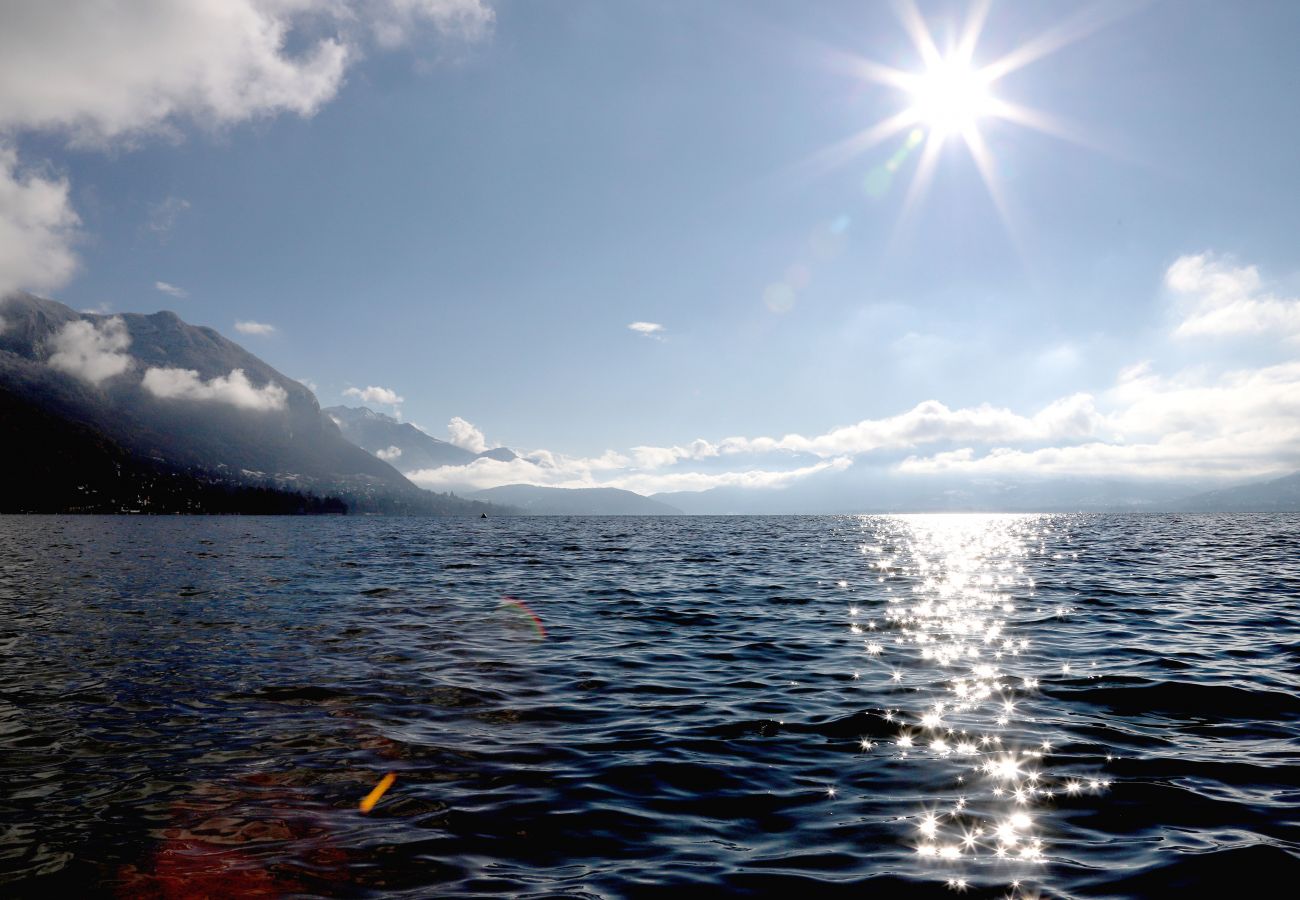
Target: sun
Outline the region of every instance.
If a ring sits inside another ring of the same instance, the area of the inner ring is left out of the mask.
[[[965,146],[1013,240],[1015,233],[991,148],[981,128],[994,122],[1007,122],[1087,145],[1092,141],[1057,118],[1000,97],[995,89],[1003,78],[1081,38],[1125,14],[1124,7],[1092,8],[1052,27],[990,62],[976,65],[978,42],[990,9],[990,0],[973,0],[955,41],[942,53],[914,0],[896,0],[895,10],[920,59],[917,69],[908,71],[828,48],[830,62],[864,80],[879,83],[899,91],[901,108],[889,116],[815,153],[804,164],[817,170],[840,166],[878,145],[900,135],[906,135],[896,152],[867,176],[863,187],[871,197],[882,197],[907,159],[915,152],[920,153],[899,215],[905,220],[925,194],[945,145],[956,140]]]
[[[953,57],[940,60],[914,79],[913,85],[908,88],[912,104],[909,111],[921,125],[927,128],[931,134],[941,138],[964,133],[976,125],[980,119],[991,114],[995,108],[988,79],[966,61]]]

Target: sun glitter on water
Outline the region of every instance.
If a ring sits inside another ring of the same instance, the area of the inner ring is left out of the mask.
[[[923,809],[901,817],[908,844],[924,869],[946,878],[949,889],[962,891],[1013,874],[1040,880],[1050,851],[1044,820],[1062,799],[1104,792],[1111,783],[1093,773],[1063,772],[1048,764],[1054,741],[1041,736],[1028,710],[1047,665],[1030,640],[1012,633],[1024,622],[1019,612],[1030,602],[1039,607],[1033,578],[1025,571],[1029,556],[1044,553],[1044,539],[1053,533],[1053,523],[1043,516],[905,516],[871,520],[880,543],[861,546],[878,591],[872,604],[855,598],[849,609],[850,635],[862,642],[852,627],[868,616],[880,616],[880,640],[863,642],[864,661],[858,678],[889,692],[905,672],[912,687],[899,695],[902,708],[885,710],[880,717],[898,729],[892,744],[896,758],[930,770],[923,780],[933,784],[938,773],[947,774],[950,787],[930,795]],[[1028,896],[1019,877],[1011,883],[1013,896]]]

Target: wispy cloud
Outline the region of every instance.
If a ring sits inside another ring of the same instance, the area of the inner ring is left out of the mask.
[[[372,25],[376,39],[381,46],[392,47],[401,45],[423,24],[429,24],[444,38],[462,42],[477,42],[490,35],[495,21],[495,12],[485,0],[379,0],[372,3]]]
[[[387,448],[381,449],[374,453],[378,458],[387,462],[392,462],[398,459],[402,456],[402,450],[398,447],[394,445]]]
[[[627,325],[628,329],[645,337],[656,339],[662,339],[666,328],[662,324],[643,321],[635,321]]]
[[[165,242],[175,227],[181,214],[190,208],[191,204],[188,200],[177,196],[169,196],[163,200],[150,206],[146,223],[149,230],[159,237],[160,241]]]
[[[155,282],[154,287],[158,291],[176,298],[184,298],[188,297],[188,293],[185,289],[167,282],[159,280]]]
[[[258,336],[268,336],[274,334],[277,330],[275,326],[250,320],[239,320],[234,323],[235,330],[242,334]]]

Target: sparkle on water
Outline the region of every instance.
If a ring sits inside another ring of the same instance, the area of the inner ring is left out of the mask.
[[[897,706],[880,714],[899,728],[893,746],[899,760],[929,769],[922,782],[949,781],[950,789],[929,798],[901,839],[913,849],[920,864],[955,891],[983,882],[1008,884],[1023,896],[1023,879],[1043,880],[1052,849],[1046,836],[1056,798],[1101,793],[1111,784],[1098,773],[1058,772],[1049,768],[1052,739],[1034,732],[1033,697],[1041,681],[1052,679],[1054,664],[1036,653],[1032,639],[1016,633],[1021,609],[1034,613],[1042,609],[1024,565],[1027,556],[1040,552],[1054,525],[1049,518],[1032,516],[934,515],[869,520],[877,543],[861,546],[877,600],[874,606],[858,597],[849,608],[849,621],[856,626],[863,615],[882,619],[886,634],[863,648],[863,668],[853,674],[868,684],[898,695]]]

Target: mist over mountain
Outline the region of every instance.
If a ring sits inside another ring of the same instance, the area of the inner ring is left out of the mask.
[[[1300,472],[1263,482],[1256,482],[1197,494],[1177,500],[1166,507],[1171,511],[1196,512],[1285,512],[1300,511]]]
[[[30,480],[23,493],[30,498],[44,490],[51,498],[83,484],[89,471],[111,464],[112,470],[162,474],[174,484],[187,477],[219,483],[342,497],[353,510],[393,512],[478,512],[485,506],[419,489],[391,466],[347,441],[320,408],[312,392],[212,329],[188,325],[173,313],[101,315],[79,313],[55,301],[19,292],[0,300],[0,390],[11,442],[22,448],[24,469],[8,475]]]
[[[630,491],[612,488],[558,488],[519,484],[513,484],[483,490],[467,495],[472,498],[510,506],[530,515],[636,515],[641,516],[682,515],[683,511],[666,503]]]
[[[327,407],[323,411],[349,441],[388,462],[399,471],[403,473],[438,467],[467,465],[480,457],[508,462],[516,457],[512,450],[502,447],[475,453],[451,443],[434,437],[408,423],[404,423],[391,416],[363,407],[340,406]]]

